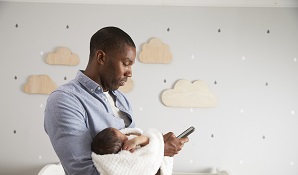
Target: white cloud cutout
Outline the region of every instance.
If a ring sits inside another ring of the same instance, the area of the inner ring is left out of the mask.
[[[162,101],[166,106],[173,107],[181,107],[198,108],[213,107],[217,104],[217,100],[215,96],[210,90],[207,84],[203,81],[198,80],[193,82],[186,80],[178,80],[173,89],[171,89],[165,90],[162,94]]]

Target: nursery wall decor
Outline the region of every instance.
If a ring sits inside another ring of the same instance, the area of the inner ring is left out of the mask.
[[[80,60],[77,54],[73,53],[72,53],[70,49],[65,47],[59,47],[56,51],[56,52],[49,53],[46,59],[46,61],[48,64],[57,65],[63,65],[74,66],[78,64],[79,64]]]
[[[192,82],[188,80],[178,80],[175,85],[173,89],[169,89],[164,91],[162,94],[162,101],[166,106],[171,107],[182,107],[197,108],[212,107],[216,105],[217,100],[215,96],[210,90],[207,84],[203,81],[199,80]]]
[[[31,75],[28,80],[26,84],[25,82],[24,88],[24,92],[26,93],[33,94],[49,94],[54,90],[58,87],[57,86],[48,75]]]
[[[139,57],[140,61],[144,63],[167,64],[170,63],[172,59],[172,55],[169,48],[167,44],[163,43],[160,39],[156,38],[152,38],[148,43],[146,43],[142,46],[142,50]]]

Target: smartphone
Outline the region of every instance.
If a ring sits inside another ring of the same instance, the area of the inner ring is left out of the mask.
[[[190,127],[182,133],[181,134],[176,137],[178,138],[184,138],[191,134],[193,131],[194,133],[195,128],[192,126]]]

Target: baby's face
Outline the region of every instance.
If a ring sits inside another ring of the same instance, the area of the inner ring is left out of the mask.
[[[121,142],[124,142],[128,140],[128,137],[120,131],[116,129],[115,128],[115,132],[118,138],[119,138],[123,141]]]

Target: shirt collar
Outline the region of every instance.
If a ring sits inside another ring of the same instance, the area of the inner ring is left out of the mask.
[[[76,78],[79,83],[83,86],[87,88],[90,92],[103,92],[103,90],[100,85],[95,82],[83,73],[84,72],[83,70],[79,70],[77,73]]]

